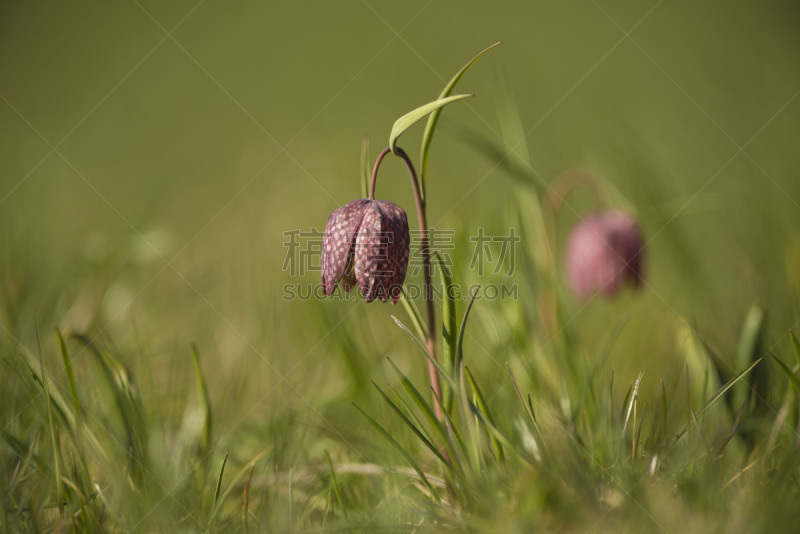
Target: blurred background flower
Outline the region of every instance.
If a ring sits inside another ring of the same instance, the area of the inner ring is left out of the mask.
[[[581,300],[588,300],[597,292],[609,298],[614,295],[627,283],[636,288],[642,284],[643,239],[637,223],[631,215],[620,211],[606,211],[586,216],[572,229],[565,247],[565,268],[569,285],[574,294]]]

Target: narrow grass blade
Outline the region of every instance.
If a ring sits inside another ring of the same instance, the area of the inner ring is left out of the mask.
[[[464,372],[459,372],[459,379],[460,387],[458,391],[458,399],[461,416],[465,426],[471,447],[467,451],[467,455],[473,472],[481,472],[482,455],[483,445],[483,434],[477,430],[477,418],[473,416],[472,409],[472,405],[468,398],[466,380]]]
[[[413,458],[387,431],[361,408],[357,404],[353,403],[353,405],[370,423],[403,457],[409,465],[418,475],[422,484],[427,488],[435,499],[439,501],[439,496],[437,491],[425,475],[419,465],[415,462]]]
[[[456,365],[456,369],[460,368],[463,362],[463,340],[469,315],[477,294],[481,287],[479,284],[474,290],[471,296],[463,317],[460,328],[456,348],[456,356],[457,360]]]
[[[39,333],[38,324],[36,324],[36,333],[39,356],[40,373],[47,406],[47,421],[51,444],[53,450],[55,483],[56,489],[57,505],[60,512],[63,512],[63,508],[64,504],[63,500],[64,491],[62,481],[62,462],[58,434],[54,420],[53,413],[53,402],[50,395],[50,387],[44,365],[41,343]]]
[[[473,392],[473,396],[476,402],[475,403],[485,418],[491,425],[496,426],[495,422],[487,405],[484,397],[478,385],[469,369],[465,365],[464,372],[467,380]],[[498,460],[502,462],[504,459],[504,454],[502,446],[496,437],[492,434],[491,439],[491,443],[495,454]]]
[[[416,305],[412,301],[408,300],[405,287],[405,285],[402,289],[400,301],[407,313],[411,321],[414,328],[418,335],[420,340],[423,340],[427,338],[427,328],[424,324],[422,317]]]
[[[733,387],[753,370],[763,359],[759,358],[726,383],[704,406],[696,415],[697,421],[707,412],[709,408],[721,398]],[[677,433],[670,447],[671,449],[692,426],[692,422],[691,422],[684,425]]]
[[[664,381],[662,378],[660,385],[661,385],[662,401],[662,432],[661,436],[662,440],[666,435],[667,429],[667,413],[668,415],[667,406],[667,395]]]
[[[624,435],[629,419],[634,408],[638,400],[638,391],[643,377],[646,371],[641,371],[638,375],[633,387],[629,400],[625,417],[622,430],[622,434]]]
[[[433,137],[442,109],[439,109],[432,112],[428,119],[422,139],[420,157],[420,169],[421,189],[424,200],[428,158]],[[447,97],[451,94],[460,80],[472,66],[485,54],[503,42],[498,42],[491,45],[479,53],[464,65],[453,77],[447,84],[439,95],[439,99]]]
[[[626,392],[622,405],[620,416],[620,420],[625,419],[626,409],[629,403],[633,389],[634,384],[632,381]],[[624,434],[624,427],[623,432]]]
[[[73,369],[71,362],[69,353],[60,330],[57,328],[55,329],[58,340],[63,363],[67,376],[73,403],[73,407],[76,419],[77,426],[81,427],[81,408],[76,385]]]
[[[500,131],[505,145],[505,157],[515,162],[517,166],[524,168],[529,174],[532,168],[526,141],[527,133],[522,121],[520,111],[506,73],[501,71],[495,77],[495,82],[497,89],[495,100],[500,127]]]
[[[434,254],[438,266],[442,281],[443,302],[442,311],[442,323],[443,357],[444,365],[449,368],[450,373],[454,375],[457,371],[456,353],[457,347],[456,326],[456,309],[455,296],[453,293],[452,275],[440,254]],[[444,404],[449,410],[452,406],[453,393],[450,387],[446,387],[442,393]]]
[[[461,455],[462,459],[466,455],[467,451],[465,443],[452,418],[450,411],[445,409],[445,408],[442,404],[442,400],[433,391],[433,396],[441,409],[448,427],[448,432],[453,436],[458,447],[457,452]],[[455,461],[454,466],[459,468],[463,465],[461,462]]]
[[[340,508],[345,518],[345,519],[349,519],[347,510],[344,505],[342,498],[341,493],[336,477],[335,472],[330,454],[327,450],[325,453],[329,468],[329,471],[333,488],[333,490]]]
[[[798,366],[800,366],[800,343],[794,333],[790,331],[790,337],[792,344],[794,353]]]
[[[400,378],[404,388],[408,393],[422,412],[431,427],[435,429],[438,435],[443,441],[447,442],[449,437],[445,429],[435,415],[434,409],[425,399],[419,391],[408,378],[391,359],[387,358],[393,368]]]
[[[212,511],[216,509],[218,505],[221,489],[222,484],[222,480],[228,457],[228,452],[226,452],[224,456],[223,460],[219,474],[215,490],[214,499],[212,503]],[[211,519],[213,522],[213,512]]]
[[[397,119],[394,124],[390,133],[389,146],[393,152],[395,152],[398,137],[414,124],[429,114],[451,103],[473,96],[472,94],[459,94],[435,100],[417,108]]]
[[[462,126],[449,122],[442,125],[443,129],[467,146],[485,157],[494,167],[504,172],[519,185],[527,187],[539,185],[530,169],[523,166],[516,159],[510,159],[506,149],[501,145],[495,142],[485,135]]]
[[[57,389],[49,388],[49,395],[52,405],[54,417],[61,421],[61,427],[67,430],[70,436],[73,440],[77,439],[78,430],[82,430],[83,435],[101,457],[107,459],[109,455],[96,436],[86,424],[80,429],[77,428],[76,417],[71,408],[71,404],[62,396],[61,392]],[[34,360],[34,356],[26,350],[23,361],[34,383],[44,391],[44,381],[38,370]]]
[[[196,345],[192,342],[191,349],[194,365],[196,381],[197,393],[201,408],[204,421],[203,431],[201,441],[201,455],[205,456],[205,454],[210,448],[212,432],[212,412],[210,399],[208,393],[206,382],[202,373],[202,369],[200,365],[198,350]]]
[[[647,403],[645,402],[642,407],[641,414],[639,421],[639,425],[637,430],[635,419],[634,422],[634,428],[632,434],[635,432],[635,438],[632,445],[632,461],[635,461],[636,456],[641,447],[641,436],[644,425],[645,417],[647,413]],[[634,410],[634,418],[636,414],[636,410]]]
[[[784,374],[786,375],[794,389],[800,393],[800,380],[792,371],[776,355],[769,351],[768,354],[779,367]]]
[[[127,435],[127,445],[131,450],[131,467],[135,469],[136,474],[139,481],[144,476],[147,469],[148,427],[145,420],[144,412],[138,389],[126,367],[111,354],[100,349],[85,335],[72,333],[69,337],[77,340],[86,346],[99,364],[111,395],[117,408],[118,414]]]
[[[758,354],[765,323],[764,318],[764,312],[756,306],[752,306],[748,312],[741,334],[738,347],[736,359],[736,368],[743,368],[755,360]],[[739,406],[744,399],[748,397],[752,379],[751,375],[745,380],[736,385],[732,393],[731,406]]]
[[[446,380],[450,386],[454,388],[456,387],[456,383],[453,378],[441,364],[441,363],[430,355],[425,347],[401,321],[392,315],[391,317],[399,327],[411,337],[411,338],[420,349],[429,361],[433,364],[440,376]]]
[[[215,490],[214,500],[209,518],[209,529],[212,527],[216,517],[223,503],[238,483],[253,467],[257,462],[271,451],[273,447],[269,447],[262,450],[257,454],[238,471],[234,475],[225,490],[221,491],[222,480],[228,457],[228,453],[225,454]]]
[[[422,432],[388,396],[378,385],[373,382],[373,385],[378,391],[383,398],[392,409],[420,440],[441,462],[451,468],[453,468],[448,461],[447,461],[438,449]]]
[[[528,415],[534,428],[538,428],[537,420],[536,419],[532,404],[530,401],[530,396],[528,396],[528,401],[527,403],[520,387],[516,379],[511,370],[510,365],[506,361],[506,367],[517,392],[522,403],[525,408]]]
[[[506,436],[483,416],[477,406],[469,402],[469,406],[473,414],[477,419],[481,423],[485,426],[490,436],[496,439],[523,461],[530,466],[534,468],[535,464],[526,455],[518,451]]]

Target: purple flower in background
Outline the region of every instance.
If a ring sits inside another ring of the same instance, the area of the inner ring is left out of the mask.
[[[637,222],[631,215],[618,211],[606,211],[587,216],[575,226],[568,237],[565,250],[565,265],[568,284],[575,295],[581,300],[587,300],[596,293],[609,297],[615,295],[626,282],[638,288],[642,281],[642,263],[643,239]]]
[[[349,292],[357,283],[366,302],[372,302],[377,296],[383,303],[390,299],[393,304],[399,299],[408,264],[410,239],[406,213],[394,203],[382,200],[359,199],[352,201],[331,213],[326,224],[322,252],[322,283],[324,294],[331,295],[340,279],[345,292]]]

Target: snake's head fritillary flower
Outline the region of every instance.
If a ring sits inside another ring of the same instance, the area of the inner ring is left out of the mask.
[[[360,199],[352,201],[331,213],[326,224],[322,252],[322,286],[325,295],[330,295],[341,280],[344,292],[349,292],[357,283],[366,303],[378,298],[383,302],[390,299],[394,305],[400,297],[409,259],[409,229],[406,213],[394,203],[383,200]]]
[[[609,298],[614,295],[627,283],[638,288],[642,282],[642,265],[643,239],[637,222],[631,215],[618,211],[605,211],[585,217],[575,226],[568,237],[565,249],[565,265],[568,285],[579,300],[587,300],[597,292]]]

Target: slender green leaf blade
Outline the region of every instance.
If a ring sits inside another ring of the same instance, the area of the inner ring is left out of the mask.
[[[211,441],[212,423],[212,417],[211,404],[206,384],[200,364],[198,350],[195,344],[191,343],[191,349],[193,358],[196,380],[197,392],[201,407],[204,420],[203,432],[201,442],[201,449],[203,453],[209,450]]]
[[[528,403],[526,403],[525,398],[519,385],[514,375],[508,362],[506,362],[506,367],[520,399],[525,407],[527,413],[535,429],[538,426],[531,402],[530,401],[530,396],[528,396]]]
[[[495,425],[494,419],[490,411],[483,395],[478,385],[469,369],[465,365],[464,372],[467,380],[472,390],[476,402],[475,403],[483,414],[485,418],[490,424]],[[498,460],[503,461],[504,455],[502,446],[495,436],[491,434],[491,440],[493,449]]]
[[[427,328],[424,324],[420,313],[414,302],[408,300],[405,286],[402,288],[400,301],[407,313],[421,341],[427,338]]]
[[[756,306],[752,306],[748,312],[742,330],[737,351],[736,362],[736,368],[743,368],[748,365],[758,357],[765,324],[765,318],[763,310]],[[747,398],[751,385],[752,377],[748,376],[748,378],[737,385],[732,392],[732,406],[738,406]]]
[[[393,368],[400,378],[404,388],[412,398],[418,407],[422,412],[430,425],[436,430],[439,436],[443,441],[447,441],[448,437],[445,429],[435,415],[434,410],[428,402],[427,402],[419,391],[408,378],[392,360],[387,358]]]
[[[394,153],[397,145],[397,139],[409,128],[414,124],[429,114],[451,103],[474,96],[470,94],[461,94],[435,100],[417,108],[397,119],[392,128],[390,135],[389,146]]]
[[[220,492],[221,490],[222,480],[224,472],[228,457],[227,451],[224,456],[221,468],[219,474],[214,496],[214,500],[212,504],[212,509],[216,508],[217,504],[219,501]]]
[[[793,348],[793,352],[794,352],[797,363],[800,367],[800,343],[794,333],[790,331],[790,336]]]
[[[375,382],[372,382],[373,385],[391,408],[422,442],[427,448],[433,452],[436,457],[446,465],[451,466],[438,449],[423,433],[386,394]]]
[[[447,381],[451,387],[455,388],[456,386],[454,379],[446,370],[437,359],[430,355],[426,348],[402,322],[393,315],[391,317],[400,328],[411,338],[426,357],[434,366],[441,377]]]
[[[348,519],[348,513],[343,503],[339,486],[336,477],[330,453],[327,451],[325,452],[327,460],[334,493],[340,508],[345,518]]]
[[[426,179],[426,172],[429,154],[434,132],[442,109],[437,109],[430,114],[426,126],[421,144],[420,163],[420,175],[422,195],[424,199]],[[491,45],[479,53],[469,61],[455,74],[442,91],[439,96],[440,99],[448,97],[452,92],[457,84],[470,68],[485,54],[503,42],[499,41]]]
[[[357,404],[353,403],[353,405],[389,443],[401,454],[406,461],[418,475],[422,483],[431,493],[434,497],[438,499],[438,493],[434,487],[430,482],[420,467],[409,453],[376,421],[371,417]]]
[[[456,357],[457,359],[456,368],[460,368],[463,361],[463,340],[469,315],[477,294],[481,287],[477,285],[472,294],[463,317],[456,346]]]
[[[638,393],[641,381],[646,371],[641,371],[638,375],[633,387],[627,408],[627,411],[624,420],[622,431],[623,435],[625,431],[630,417],[633,409],[638,399]]]
[[[704,406],[696,415],[698,421],[708,410],[712,405],[725,395],[725,393],[733,387],[757,366],[762,360],[762,358],[758,358],[745,369],[740,372],[723,386]],[[670,447],[673,447],[690,428],[692,426],[692,422],[691,422],[684,425],[677,433]]]
[[[73,369],[71,362],[69,353],[60,330],[57,328],[55,329],[57,336],[60,350],[64,367],[67,374],[68,381],[73,402],[73,407],[75,414],[77,424],[80,428],[81,410]]]
[[[227,463],[228,453],[226,452],[219,475],[217,485],[215,491],[215,495],[209,522],[213,523],[222,503],[226,500],[228,496],[235,487],[239,480],[241,480],[260,459],[272,451],[271,446],[262,450],[258,453],[237,472],[232,477],[229,484],[224,491],[221,491],[221,486],[223,474]]]
[[[443,260],[441,255],[437,253],[435,256],[442,281],[443,300],[442,315],[443,359],[445,365],[454,375],[457,370],[456,361],[456,348],[457,343],[456,330],[456,309],[455,296],[453,290],[452,275],[448,267]],[[448,386],[442,393],[445,407],[449,409],[452,407],[453,392]]]
[[[800,380],[785,363],[780,360],[776,355],[769,351],[768,354],[775,362],[780,368],[783,373],[788,377],[791,384],[800,394]]]

